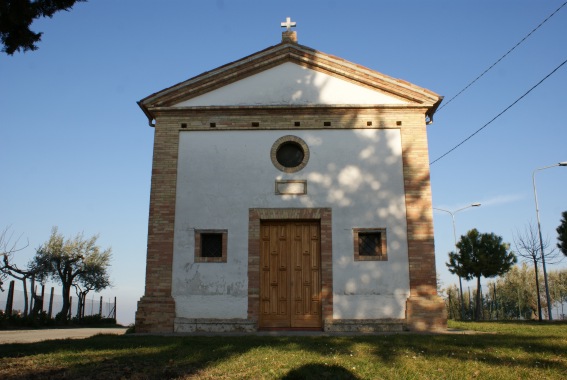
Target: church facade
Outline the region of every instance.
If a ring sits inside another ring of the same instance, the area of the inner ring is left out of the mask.
[[[437,295],[426,126],[443,98],[430,91],[299,44],[295,32],[289,31],[289,24],[281,43],[205,73],[144,98],[139,104],[155,131],[150,206],[145,294],[138,303],[136,330],[142,332],[252,331],[275,329],[307,329],[327,331],[439,330],[446,326],[445,304]]]

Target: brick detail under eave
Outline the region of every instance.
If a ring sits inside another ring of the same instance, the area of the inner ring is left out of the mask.
[[[171,123],[157,119],[155,129],[149,215],[145,294],[139,301],[136,316],[136,332],[173,332],[175,313],[175,303],[172,297],[172,273],[176,188],[179,131],[177,123]]]

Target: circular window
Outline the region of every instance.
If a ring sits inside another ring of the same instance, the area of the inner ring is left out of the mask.
[[[279,146],[276,152],[276,158],[279,164],[287,168],[293,168],[299,166],[303,162],[304,156],[304,152],[301,146],[294,142],[290,141],[284,143]]]
[[[284,136],[276,141],[273,145],[271,151],[271,158],[275,167],[284,172],[291,173],[296,172],[305,167],[309,158],[309,150],[306,143],[298,137],[294,136]]]

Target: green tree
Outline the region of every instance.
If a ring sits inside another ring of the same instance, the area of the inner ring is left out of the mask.
[[[553,304],[557,309],[557,314],[559,314],[559,319],[566,319],[565,310],[565,303],[567,303],[567,269],[561,269],[563,270],[551,271],[549,273],[550,293],[552,300]]]
[[[108,265],[104,264],[105,257],[101,255],[102,256],[94,257],[89,261],[85,263],[84,269],[84,273],[79,276],[77,282],[73,284],[73,286],[78,297],[78,309],[77,317],[80,318],[84,317],[84,312],[85,302],[87,295],[90,291],[98,292],[112,285],[111,284],[108,269]]]
[[[564,255],[567,256],[567,211],[562,212],[562,217],[560,225],[558,226],[556,230],[558,234],[558,241],[557,246]]]
[[[509,271],[496,281],[497,297],[498,303],[500,307],[500,313],[504,319],[511,319],[534,318],[538,317],[538,295],[536,291],[532,269],[524,262],[520,265],[516,265]],[[542,304],[542,309],[546,312],[546,301],[544,297]],[[542,282],[541,270],[540,272],[539,281]]]
[[[65,319],[69,312],[71,287],[75,286],[90,287],[91,289],[102,290],[110,285],[107,269],[110,265],[111,255],[111,249],[101,250],[97,243],[97,234],[86,240],[81,232],[71,239],[65,239],[54,226],[49,240],[38,249],[30,267],[37,268],[38,276],[43,280],[50,278],[62,285],[62,296],[63,306],[57,318]]]
[[[508,271],[516,263],[517,259],[513,252],[509,251],[509,244],[501,242],[503,238],[493,233],[479,233],[477,229],[472,229],[462,236],[460,240],[457,244],[458,252],[449,252],[449,261],[446,265],[451,273],[456,274],[468,280],[477,279],[477,286],[475,308],[475,319],[479,321],[481,309],[481,277],[489,278],[502,275]]]
[[[87,0],[0,0],[0,39],[4,47],[2,51],[12,56],[16,51],[25,51],[38,49],[36,43],[41,40],[42,32],[36,33],[29,29],[34,20],[43,17],[47,17],[51,18],[56,12],[63,10],[67,11],[71,9],[76,2],[83,2]]]
[[[457,320],[461,320],[459,297],[459,291],[458,287],[454,284],[453,284],[443,289],[443,296],[445,300],[448,315],[449,319]]]

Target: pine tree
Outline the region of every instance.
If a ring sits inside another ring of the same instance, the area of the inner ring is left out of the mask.
[[[558,241],[557,246],[566,257],[567,255],[567,211],[562,212],[562,218],[561,223],[557,228],[556,230],[558,234]]]
[[[25,52],[29,50],[33,51],[39,47],[35,44],[41,40],[42,32],[36,33],[29,29],[35,19],[42,17],[47,17],[51,18],[56,12],[63,10],[69,11],[76,2],[83,2],[87,0],[2,0],[0,3],[0,39],[4,47],[2,51],[9,55],[13,55],[17,51],[23,50]]]
[[[509,244],[503,242],[501,237],[492,233],[479,233],[477,229],[472,229],[463,236],[457,244],[458,252],[453,252],[449,253],[449,262],[446,264],[450,272],[468,280],[477,279],[477,286],[475,308],[475,319],[478,320],[480,316],[481,296],[481,286],[480,281],[481,277],[489,278],[505,274],[516,263],[517,259],[513,252],[509,251]]]

